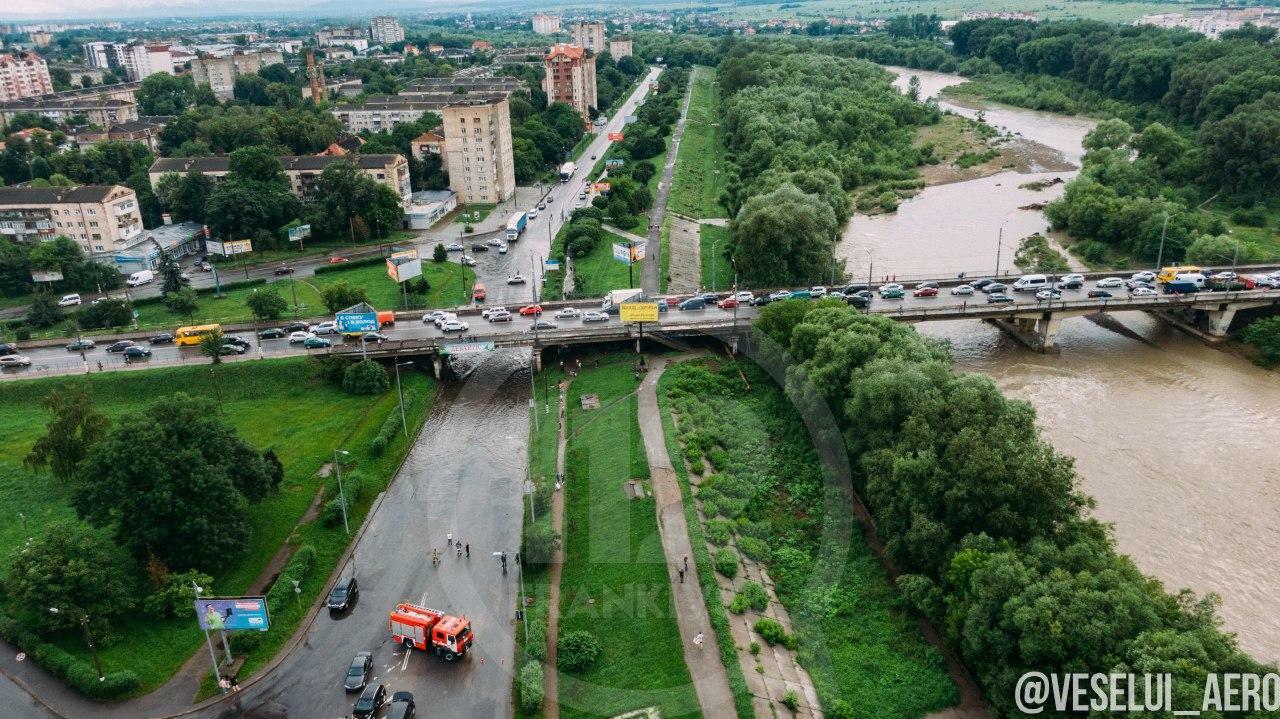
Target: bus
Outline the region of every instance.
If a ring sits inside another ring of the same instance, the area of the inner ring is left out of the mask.
[[[1173,282],[1179,274],[1189,274],[1200,273],[1202,268],[1194,265],[1182,265],[1180,266],[1170,266],[1161,268],[1156,280],[1162,283]]]
[[[207,325],[179,327],[174,334],[174,343],[179,346],[190,345],[197,345],[206,335],[223,332],[220,324],[209,324]]]

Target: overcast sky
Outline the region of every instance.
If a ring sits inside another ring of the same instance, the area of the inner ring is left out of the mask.
[[[0,20],[64,19],[87,18],[97,19],[110,18],[118,19],[163,16],[195,16],[243,12],[247,14],[306,12],[310,14],[348,14],[354,12],[373,12],[380,8],[397,7],[404,9],[456,9],[480,3],[464,0],[384,0],[380,2],[324,0],[46,0],[0,0]]]

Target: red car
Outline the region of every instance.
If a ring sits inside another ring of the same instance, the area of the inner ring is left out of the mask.
[[[542,313],[542,307],[538,304],[530,305],[523,307],[519,310],[519,314],[523,316],[538,315]]]
[[[934,287],[923,287],[913,291],[913,296],[918,297],[936,297],[938,294],[938,288]]]
[[[718,306],[723,309],[732,309],[738,306],[739,304],[738,300],[733,297],[726,297],[717,303]]]
[[[337,264],[344,263],[349,261],[347,258],[334,256],[336,257],[330,257],[328,261],[330,264]]]

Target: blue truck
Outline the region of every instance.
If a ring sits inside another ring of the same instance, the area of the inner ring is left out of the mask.
[[[511,216],[506,226],[506,238],[508,242],[517,240],[525,229],[527,225],[528,216],[524,211]]]

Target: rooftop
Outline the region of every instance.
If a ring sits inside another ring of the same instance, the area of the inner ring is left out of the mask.
[[[314,155],[310,156],[282,156],[278,158],[282,168],[288,171],[307,171],[322,170],[332,163],[342,161],[354,162],[363,169],[378,169],[404,161],[402,156],[394,154],[356,154],[347,156]],[[150,173],[176,172],[181,174],[194,170],[204,173],[229,172],[229,157],[224,156],[192,158],[158,158],[149,169]]]
[[[121,185],[81,185],[83,186],[38,188],[32,187],[0,187],[0,205],[36,205],[47,204],[92,203],[102,202],[118,190],[129,190]]]

